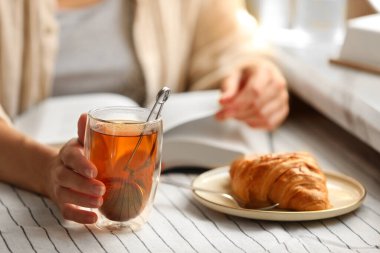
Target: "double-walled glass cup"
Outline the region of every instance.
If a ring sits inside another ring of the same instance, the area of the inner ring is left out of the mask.
[[[92,110],[88,113],[85,140],[85,155],[98,169],[97,179],[103,182],[106,187],[106,192],[103,197],[103,205],[97,209],[98,215],[98,220],[96,225],[100,228],[106,228],[111,230],[122,229],[138,229],[146,222],[153,203],[161,169],[162,135],[162,119],[153,115],[152,120],[146,122],[151,110],[138,107],[105,107]]]

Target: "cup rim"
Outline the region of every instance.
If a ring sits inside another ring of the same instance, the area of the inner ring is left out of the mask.
[[[158,118],[155,118],[149,121],[131,122],[125,123],[127,122],[120,122],[109,120],[103,119],[95,116],[94,113],[101,111],[114,109],[114,110],[118,109],[119,110],[128,110],[141,111],[150,113],[150,109],[144,107],[136,106],[103,106],[105,107],[100,107],[92,109],[88,111],[87,116],[94,120],[106,123],[115,124],[130,124],[128,125],[134,124],[138,125],[145,124],[154,124],[159,122],[162,121],[162,115],[159,115]]]

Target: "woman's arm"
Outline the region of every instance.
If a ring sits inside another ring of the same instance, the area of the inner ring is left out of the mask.
[[[58,150],[40,144],[21,134],[5,122],[4,120],[0,120],[0,181],[6,182],[31,191],[39,193],[48,197],[48,195],[45,183],[47,180],[47,176],[48,162],[52,161],[58,154]]]
[[[255,21],[236,1],[205,0],[199,16],[193,48],[192,63],[190,67],[190,81],[193,89],[200,89],[216,87],[220,87],[222,92],[220,100],[221,110],[216,115],[218,119],[234,118],[243,121],[252,127],[263,128],[272,130],[280,125],[286,117],[289,109],[288,102],[288,94],[286,81],[278,67],[254,48],[254,37],[256,26]]]
[[[0,118],[0,181],[14,185],[21,188],[41,194],[50,198],[57,204],[61,211],[64,218],[81,223],[92,223],[96,222],[97,217],[95,213],[78,208],[78,206],[92,208],[99,207],[102,203],[102,196],[105,191],[105,187],[103,183],[95,179],[97,171],[95,167],[84,157],[82,144],[85,122],[84,115],[78,123],[80,127],[79,131],[80,135],[78,139],[74,139],[68,142],[61,150],[57,150],[48,146],[43,145],[20,133]]]

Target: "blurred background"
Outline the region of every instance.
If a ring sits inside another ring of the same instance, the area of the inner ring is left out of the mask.
[[[380,152],[380,7],[380,0],[245,0],[246,7],[258,21],[258,27],[255,42],[258,48],[271,57],[280,66],[286,77],[290,92],[305,101],[330,119]]]
[[[271,39],[279,40],[284,31],[292,31],[292,37],[298,40],[299,44],[310,43],[319,43],[323,42],[330,43],[341,43],[344,37],[347,20],[357,17],[372,14],[376,12],[375,8],[380,4],[380,0],[287,0],[246,0],[246,4],[249,11],[255,16],[258,21],[260,26]]]

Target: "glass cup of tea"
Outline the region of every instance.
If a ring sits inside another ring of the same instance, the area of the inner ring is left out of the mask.
[[[103,205],[97,209],[98,219],[96,226],[102,229],[116,230],[123,229],[135,230],[140,228],[147,220],[152,207],[161,170],[162,135],[162,118],[153,114],[152,120],[147,121],[150,112],[147,108],[118,106],[93,109],[88,113],[85,138],[85,155],[98,169],[97,179],[103,182],[107,188],[103,198]]]

